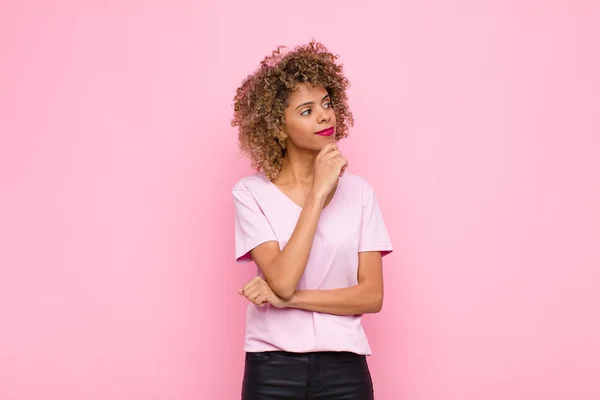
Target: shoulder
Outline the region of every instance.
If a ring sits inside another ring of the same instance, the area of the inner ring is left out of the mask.
[[[364,208],[377,201],[377,196],[373,185],[364,177],[354,174],[346,172],[342,178],[344,183],[345,191],[348,195],[359,199]]]
[[[232,190],[235,194],[236,191],[249,191],[251,192],[260,191],[267,187],[270,183],[266,177],[262,172],[257,172],[257,173],[245,176],[241,178],[233,185]]]
[[[353,173],[345,172],[342,178],[344,185],[350,190],[355,192],[359,191],[362,193],[369,192],[373,191],[373,187],[367,179],[359,175]]]

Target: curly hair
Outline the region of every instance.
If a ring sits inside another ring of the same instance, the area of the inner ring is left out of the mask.
[[[346,91],[349,86],[349,81],[343,74],[343,66],[336,63],[338,56],[331,53],[320,43],[314,41],[298,47],[287,53],[281,52],[286,46],[279,46],[269,56],[265,57],[256,71],[245,78],[236,92],[234,99],[234,116],[231,122],[232,127],[239,126],[238,139],[241,150],[250,159],[252,167],[258,171],[262,170],[269,179],[274,179],[279,173],[282,167],[285,150],[279,141],[281,131],[285,123],[284,111],[288,105],[288,97],[300,84],[304,83],[325,88],[330,96],[332,105],[336,118],[336,141],[348,136],[350,126],[354,124],[353,116],[349,108]]]

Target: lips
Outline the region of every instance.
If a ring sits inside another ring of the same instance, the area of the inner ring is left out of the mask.
[[[323,136],[329,136],[333,135],[334,131],[334,127],[330,127],[330,128],[325,129],[315,133],[316,135]]]

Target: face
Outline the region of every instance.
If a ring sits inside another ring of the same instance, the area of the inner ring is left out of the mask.
[[[285,123],[283,135],[287,149],[295,148],[305,150],[320,151],[324,145],[331,142],[335,142],[335,133],[336,119],[329,94],[324,87],[315,87],[305,84],[300,84],[297,89],[293,91],[288,100],[288,105],[284,113]]]

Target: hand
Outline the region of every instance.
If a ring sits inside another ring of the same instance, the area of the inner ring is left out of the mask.
[[[247,283],[243,288],[238,291],[238,294],[243,295],[249,300],[260,307],[268,303],[269,303],[278,308],[284,308],[287,302],[274,293],[263,277],[257,276]]]
[[[320,196],[328,196],[331,191],[336,187],[338,180],[343,174],[348,165],[348,161],[342,156],[337,144],[335,142],[324,146],[316,157],[314,166],[315,174],[313,185],[313,189],[314,193]]]

